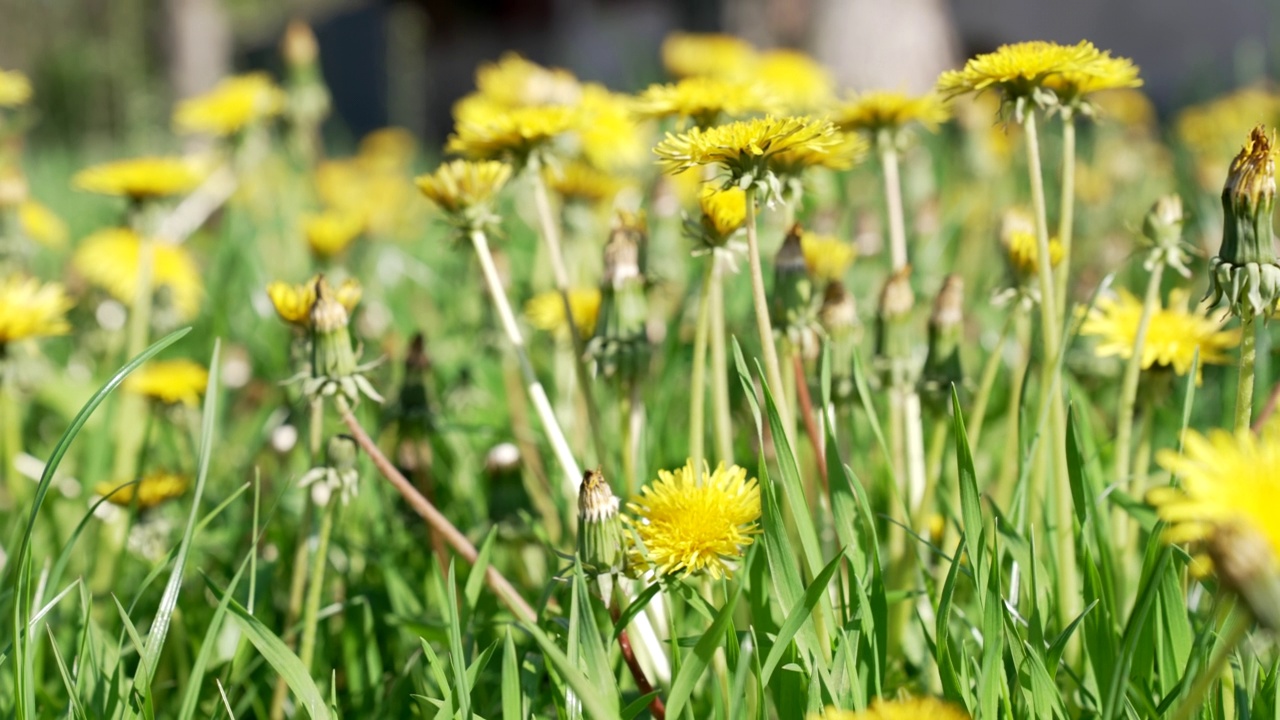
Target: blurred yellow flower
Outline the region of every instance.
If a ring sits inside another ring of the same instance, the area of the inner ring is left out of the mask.
[[[366,170],[370,170],[376,173],[403,175],[407,174],[412,166],[419,142],[409,130],[398,127],[386,127],[368,133],[360,140],[357,156]]]
[[[135,201],[189,193],[203,180],[204,174],[194,163],[179,157],[141,157],[96,165],[80,171],[72,178],[73,185],[78,189],[99,194],[129,197]]]
[[[775,110],[778,103],[772,101],[759,83],[708,76],[691,76],[666,85],[655,84],[640,93],[636,100],[636,111],[644,117],[659,118],[673,117],[690,119],[695,125],[705,128],[713,125],[722,118],[733,118],[753,113]]]
[[[950,118],[950,110],[947,103],[937,94],[931,93],[916,96],[894,91],[869,91],[853,96],[837,108],[833,122],[846,131],[862,131],[873,134],[882,129],[897,129],[912,123],[918,123],[930,131],[936,131],[940,124]]]
[[[0,348],[11,342],[32,338],[66,334],[71,329],[65,318],[65,314],[73,305],[62,285],[55,283],[42,283],[34,278],[18,275],[11,275],[0,282]]]
[[[1100,119],[1117,123],[1124,126],[1140,129],[1153,129],[1159,124],[1155,106],[1146,94],[1135,88],[1121,88],[1097,92],[1091,98]]]
[[[65,246],[68,240],[69,234],[66,223],[45,205],[33,200],[28,200],[19,205],[18,216],[19,225],[23,235],[47,247],[56,248],[61,248]]]
[[[745,191],[735,185],[725,189],[719,183],[704,183],[701,187],[698,199],[703,218],[702,223],[705,229],[721,241],[742,228],[746,220],[747,212]]]
[[[362,217],[367,232],[373,237],[390,236],[417,228],[414,221],[416,203],[413,184],[407,174],[408,167],[392,168],[393,162],[389,157],[363,152],[355,157],[323,161],[317,166],[314,179],[317,194],[326,208],[348,214]]]
[[[568,327],[565,320],[564,303],[560,291],[552,290],[536,295],[525,304],[525,315],[530,324],[537,329],[567,337]],[[583,338],[590,338],[595,332],[601,301],[601,292],[597,287],[589,288],[571,288],[568,293],[570,309],[578,335]]]
[[[1005,246],[1006,257],[1017,274],[1023,278],[1032,278],[1037,276],[1039,265],[1039,249],[1037,237],[1033,231],[1018,229],[1003,234],[1002,239]],[[1064,251],[1058,238],[1051,238],[1049,244],[1049,258],[1051,267],[1056,267],[1062,260]]]
[[[154,361],[147,363],[127,377],[123,385],[125,390],[167,404],[181,404],[190,407],[196,407],[207,386],[209,372],[203,365],[187,359],[164,361]]]
[[[29,101],[32,95],[32,87],[27,77],[22,72],[0,70],[0,107],[16,107],[24,105]]]
[[[459,118],[454,132],[447,141],[446,152],[477,160],[489,160],[506,159],[518,164],[525,162],[531,153],[545,148],[562,135],[578,127],[579,111],[575,108],[560,106],[537,106],[499,109],[473,114],[468,120]]]
[[[1067,103],[1101,91],[1138,87],[1142,85],[1138,67],[1128,58],[1110,56],[1110,51],[1100,51],[1095,48],[1091,59],[1084,68],[1074,68],[1046,77],[1046,86],[1055,91]]]
[[[930,697],[891,700],[877,699],[865,710],[859,712],[840,710],[830,707],[821,714],[810,714],[807,720],[970,720],[970,716],[963,709],[939,699]]]
[[[127,507],[132,505],[136,494],[138,508],[143,509],[152,508],[168,500],[182,496],[187,490],[189,483],[186,477],[179,474],[161,471],[155,471],[147,474],[136,483],[124,486],[117,490],[119,483],[103,482],[94,487],[97,494],[108,498],[108,502],[115,505]]]
[[[661,54],[664,66],[668,73],[678,78],[694,76],[715,76],[724,77],[739,74],[756,64],[758,56],[754,48],[744,40],[730,35],[675,32],[667,36],[662,45]]]
[[[1174,130],[1178,139],[1191,153],[1197,166],[1197,178],[1206,189],[1219,190],[1227,174],[1227,167],[1222,158],[1235,156],[1239,149],[1239,138],[1247,135],[1250,129],[1260,122],[1270,126],[1280,122],[1280,95],[1262,87],[1254,87],[1239,90],[1182,111],[1174,121]]]
[[[1233,361],[1227,352],[1238,345],[1241,337],[1239,329],[1223,330],[1221,318],[1215,319],[1186,309],[1187,292],[1175,290],[1170,296],[1169,307],[1157,307],[1151,315],[1143,347],[1141,366],[1146,370],[1154,366],[1171,367],[1179,376],[1188,373],[1197,352],[1201,369],[1204,364],[1224,364]],[[1101,297],[1086,317],[1080,331],[1082,335],[1099,337],[1095,352],[1100,357],[1119,357],[1125,359],[1132,357],[1143,306],[1142,301],[1122,289],[1118,295]]]
[[[806,145],[783,151],[775,155],[771,164],[779,175],[795,176],[810,168],[820,167],[835,170],[844,170],[852,167],[865,157],[870,147],[868,140],[860,133],[836,131],[832,137],[833,142],[828,145]]]
[[[591,204],[605,204],[611,202],[623,186],[623,180],[617,176],[602,171],[587,163],[580,161],[565,162],[544,168],[543,173],[549,187],[567,201],[576,201]]]
[[[452,214],[464,213],[471,209],[487,205],[511,177],[512,167],[501,161],[481,161],[455,160],[440,165],[434,173],[420,176],[416,179],[417,186],[425,196],[445,211]]]
[[[726,466],[722,463],[711,473],[705,468],[698,479],[691,462],[673,472],[660,469],[658,479],[646,485],[627,507],[636,517],[631,524],[644,547],[644,554],[633,554],[632,562],[639,567],[651,566],[661,575],[706,573],[716,580],[732,573],[732,564],[753,541],[761,511],[760,491],[755,479],[748,480],[745,470],[735,465]]]
[[[750,69],[750,75],[758,80],[783,106],[792,112],[811,112],[827,107],[835,98],[835,83],[830,73],[817,61],[803,52],[785,49],[776,49],[763,53],[755,66]]]
[[[496,102],[511,107],[542,105],[569,105],[577,102],[581,88],[576,77],[568,70],[545,67],[524,58],[516,53],[507,52],[495,63],[484,63],[476,70],[476,90],[482,95]]]
[[[175,109],[173,119],[175,129],[181,133],[229,136],[251,125],[275,116],[282,111],[285,101],[285,93],[266,72],[253,72],[222,79],[210,92],[179,102]]]
[[[996,51],[979,55],[968,60],[963,69],[946,71],[939,77],[937,90],[946,97],[996,88],[1011,98],[1029,97],[1035,89],[1043,87],[1048,78],[1070,72],[1087,72],[1098,55],[1097,49],[1087,41],[1067,46],[1052,42],[1032,41],[999,46]]]
[[[651,133],[647,125],[640,123],[634,111],[634,103],[630,97],[612,92],[599,84],[584,85],[581,101],[578,106],[577,133],[584,158],[598,168],[609,171],[635,168],[647,161],[652,143]]]
[[[821,235],[807,231],[801,231],[801,247],[809,274],[817,281],[825,283],[842,279],[856,257],[857,253],[853,244],[833,236]]]
[[[72,267],[93,285],[100,288],[125,305],[133,305],[138,289],[138,274],[141,240],[133,230],[121,228],[99,230],[83,240],[72,257]],[[152,255],[151,282],[155,291],[164,291],[180,317],[187,321],[198,314],[204,292],[201,272],[186,246],[162,242],[151,242]]]
[[[696,127],[680,135],[669,134],[654,150],[665,173],[675,174],[694,166],[719,165],[735,177],[758,174],[762,170],[771,170],[771,162],[782,152],[829,153],[844,140],[830,121],[801,117],[769,117],[733,122],[704,130]]]
[[[327,210],[317,214],[304,214],[301,220],[304,236],[312,253],[321,258],[328,258],[343,252],[365,229],[364,217],[357,213],[335,210]]]
[[[311,277],[305,284],[296,285],[280,281],[273,281],[267,287],[266,291],[279,317],[286,322],[297,327],[305,328],[310,326],[312,309],[316,301],[316,283],[321,279],[319,275]],[[334,297],[344,308],[348,314],[352,313],[362,297],[362,288],[356,279],[347,278],[334,291]]]

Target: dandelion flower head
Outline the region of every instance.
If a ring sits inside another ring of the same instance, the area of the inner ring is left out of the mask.
[[[830,153],[841,144],[842,138],[830,121],[801,117],[768,117],[736,121],[706,129],[695,127],[680,135],[670,134],[653,149],[664,172],[675,174],[692,167],[717,165],[728,171],[735,179],[750,175],[757,177],[772,170],[771,162],[783,152]]]
[[[1221,318],[1212,318],[1186,308],[1188,297],[1186,291],[1173,291],[1168,307],[1156,307],[1150,317],[1142,351],[1141,367],[1148,370],[1154,366],[1173,368],[1178,375],[1187,375],[1197,354],[1200,364],[1225,364],[1233,361],[1228,352],[1240,343],[1240,330],[1223,330]],[[1122,289],[1117,295],[1100,297],[1081,325],[1081,334],[1099,338],[1095,353],[1101,357],[1116,357],[1127,359],[1132,356],[1143,309],[1142,301]]]
[[[699,193],[698,200],[703,219],[701,224],[715,237],[722,240],[727,238],[744,226],[747,217],[746,194],[741,188],[734,186],[726,188],[717,183],[703,183]]]
[[[894,130],[916,122],[930,131],[936,131],[939,125],[950,118],[950,110],[947,103],[937,94],[912,95],[896,91],[868,91],[854,96],[838,107],[834,120],[843,130],[868,132],[873,135],[883,129]]]
[[[304,215],[301,220],[304,238],[313,254],[322,258],[332,257],[344,251],[365,229],[365,220],[361,214],[338,210],[328,210],[318,213]]]
[[[1015,229],[1002,234],[1002,241],[1005,247],[1006,256],[1015,273],[1022,279],[1036,277],[1039,269],[1039,242],[1034,231],[1023,229]],[[1051,267],[1057,267],[1064,255],[1064,250],[1058,238],[1051,238],[1049,244],[1049,259]]]
[[[22,106],[29,102],[32,95],[32,87],[27,76],[18,71],[10,71],[0,70],[0,108],[10,108]]]
[[[667,36],[661,48],[662,61],[668,73],[677,78],[697,76],[727,77],[739,75],[745,70],[754,66],[758,60],[757,51],[748,43],[740,38],[722,34],[708,34],[675,32]]]
[[[36,201],[30,199],[23,202],[18,208],[18,220],[20,229],[23,235],[46,247],[59,248],[66,246],[69,236],[69,232],[66,224],[59,216],[46,206]]]
[[[510,178],[512,173],[511,165],[498,161],[481,161],[456,160],[443,164],[433,173],[421,176],[416,179],[417,186],[425,196],[446,212],[452,214],[462,214],[473,208],[487,206]]]
[[[1071,68],[1046,78],[1046,86],[1055,91],[1064,101],[1069,102],[1080,99],[1101,91],[1140,87],[1142,83],[1139,73],[1139,68],[1128,58],[1112,56],[1109,51],[1102,51],[1095,49],[1092,59],[1082,68]]]
[[[569,329],[565,319],[564,299],[557,289],[537,294],[525,304],[525,315],[531,325],[540,330],[553,333],[563,337],[568,337]],[[568,293],[570,311],[578,337],[589,338],[595,333],[602,297],[599,288],[571,288]]]
[[[807,720],[970,720],[970,716],[959,707],[932,697],[902,699],[887,701],[879,698],[867,709],[857,712],[829,708],[822,714],[811,714]]]
[[[186,359],[149,362],[127,377],[123,386],[125,390],[167,404],[180,404],[190,407],[196,407],[206,388],[209,372],[202,364]]]
[[[0,281],[0,348],[11,342],[34,338],[66,334],[71,329],[65,318],[65,313],[73,306],[62,285],[55,283],[42,283],[37,279],[21,275],[12,275]]]
[[[821,235],[808,231],[802,231],[800,240],[806,266],[810,275],[816,280],[823,283],[841,280],[856,257],[856,249],[853,244],[833,236]]]
[[[316,300],[316,284],[321,276],[314,276],[304,284],[296,285],[280,281],[274,281],[267,286],[267,294],[280,318],[291,325],[302,328],[310,327],[312,310]],[[334,291],[334,298],[341,304],[348,314],[352,313],[362,297],[362,288],[356,280],[347,278]]]
[[[761,510],[759,487],[755,479],[748,480],[744,468],[720,464],[713,473],[704,469],[699,479],[690,463],[674,471],[659,471],[658,479],[645,486],[627,508],[635,515],[633,527],[644,547],[644,556],[635,558],[639,566],[650,565],[663,575],[706,573],[717,579],[732,573],[732,565],[752,542]]]
[[[222,79],[210,92],[180,102],[174,110],[173,122],[177,132],[220,136],[229,136],[251,125],[278,115],[284,109],[285,92],[265,72],[254,72]]]
[[[128,197],[133,200],[144,200],[189,193],[203,180],[204,174],[195,163],[179,157],[142,157],[132,159],[120,160],[93,166],[80,171],[73,178],[73,184],[77,189],[98,194]]]
[[[634,100],[629,96],[612,92],[602,85],[592,83],[584,85],[581,100],[576,107],[577,117],[576,136],[583,158],[601,170],[612,171],[635,168],[646,162],[652,143],[650,129],[635,112]]]
[[[623,180],[617,176],[598,169],[592,164],[580,160],[557,164],[544,168],[543,173],[549,187],[567,201],[576,201],[593,205],[601,205],[611,202],[623,186]]]
[[[478,93],[494,102],[511,107],[543,105],[571,105],[579,99],[581,87],[576,77],[570,71],[559,68],[548,68],[528,60],[516,53],[509,52],[502,55],[498,62],[484,63],[476,70],[476,85]]]
[[[978,55],[968,60],[963,69],[946,71],[939,78],[937,89],[943,95],[948,97],[968,93],[980,92],[989,88],[999,89],[1011,98],[1028,97],[1037,89],[1043,87],[1048,78],[1072,72],[1087,72],[1100,53],[1090,42],[1082,41],[1075,45],[1063,45],[1042,40],[1003,45],[993,52]]]
[[[697,126],[710,127],[720,118],[732,118],[776,109],[777,105],[760,83],[714,76],[691,76],[669,84],[655,84],[640,93],[636,101],[636,111],[644,117],[659,118],[673,117],[691,120]]]
[[[843,170],[851,168],[865,157],[870,147],[868,140],[860,133],[837,131],[833,134],[833,142],[827,146],[810,145],[797,147],[777,154],[773,160],[774,171],[781,175],[795,177],[810,168],[824,168],[832,170]]]
[[[449,138],[446,145],[447,152],[476,160],[508,160],[518,165],[527,161],[532,153],[546,148],[559,138],[579,126],[579,110],[569,106],[534,106],[507,108],[495,105],[475,105],[457,120],[455,131]]]
[[[95,488],[95,492],[102,496],[107,497],[109,502],[115,505],[126,507],[131,506],[137,495],[137,506],[141,509],[152,508],[168,500],[180,497],[185,493],[189,485],[188,479],[180,474],[162,471],[155,471],[147,474],[136,483],[117,488],[120,485],[107,482],[99,483]]]
[[[111,228],[98,231],[83,240],[72,257],[72,267],[91,284],[104,290],[121,303],[132,305],[136,298],[139,279],[138,268],[141,249],[141,239],[134,231],[124,228]],[[204,293],[201,271],[186,246],[162,242],[151,242],[150,246],[152,257],[152,285],[155,290],[167,293],[170,303],[182,319],[191,319],[198,313]]]

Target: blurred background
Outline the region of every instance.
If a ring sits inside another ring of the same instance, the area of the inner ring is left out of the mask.
[[[1280,63],[1280,3],[1269,0],[1075,0],[1069,3],[1039,0],[272,0],[0,0],[0,67],[25,71],[37,86],[35,143],[80,146],[124,142],[143,150],[161,142],[173,101],[206,91],[229,72],[273,67],[280,62],[275,46],[290,18],[311,22],[319,38],[324,75],[333,92],[336,111],[325,131],[338,142],[387,125],[401,125],[428,139],[442,139],[450,127],[450,104],[471,89],[476,64],[513,49],[540,63],[566,67],[580,76],[626,91],[663,78],[657,52],[663,35],[674,29],[734,32],[762,47],[787,46],[805,49],[827,64],[846,88],[899,88],[918,92],[931,86],[939,71],[1004,42],[1039,39],[1074,42],[1084,38],[1140,64],[1147,91],[1163,113],[1234,87],[1265,80]]]

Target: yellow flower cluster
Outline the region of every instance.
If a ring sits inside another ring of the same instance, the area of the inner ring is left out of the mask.
[[[758,61],[757,52],[750,44],[738,37],[720,34],[704,34],[676,32],[667,36],[662,45],[661,54],[667,72],[678,78],[698,76],[725,77],[737,75]]]
[[[829,72],[818,62],[802,52],[786,49],[778,49],[761,52],[740,38],[718,34],[674,33],[665,40],[662,49],[662,58],[667,71],[678,79],[698,77],[729,80],[754,86],[772,103],[778,104],[761,110],[770,110],[784,107],[793,112],[814,112],[826,108],[834,98],[835,83]]]
[[[317,194],[327,211],[333,211],[345,217],[360,217],[365,232],[374,237],[400,237],[417,230],[419,203],[414,202],[414,191],[410,171],[418,143],[409,132],[400,128],[384,128],[370,133],[362,139],[357,154],[351,157],[324,161],[317,166],[314,179]]]
[[[734,118],[754,113],[774,111],[780,104],[771,98],[760,84],[711,76],[691,76],[670,84],[656,84],[641,92],[636,101],[636,111],[643,116],[654,118],[672,117],[691,120],[695,125],[706,128],[713,125],[721,118]]]
[[[1136,66],[1127,58],[1116,58],[1085,40],[1071,46],[1043,41],[1031,41],[1000,46],[996,51],[971,58],[962,69],[943,72],[938,81],[938,91],[946,97],[981,91],[990,88],[998,89],[1009,99],[1032,98],[1038,89],[1047,89],[1056,92],[1062,101],[1071,101],[1097,91],[1118,88],[1135,87],[1141,84]]]
[[[1205,189],[1217,189],[1222,185],[1227,169],[1221,158],[1233,156],[1239,150],[1239,138],[1248,134],[1249,130],[1260,122],[1269,125],[1280,123],[1280,95],[1262,87],[1252,87],[1236,91],[1205,103],[1187,108],[1178,115],[1174,123],[1174,132],[1178,139],[1191,153],[1196,164],[1197,176]]]
[[[207,386],[209,372],[204,366],[191,360],[181,359],[166,361],[154,361],[146,364],[127,377],[123,386],[125,390],[170,405],[180,404],[190,407],[196,407]]]
[[[84,239],[73,255],[72,267],[91,284],[104,290],[121,303],[131,306],[137,297],[139,277],[139,262],[142,240],[133,230],[122,228],[111,228],[98,231]],[[162,291],[182,319],[187,320],[195,317],[199,311],[204,292],[201,271],[186,246],[160,242],[151,242],[151,284],[156,291]]]
[[[306,214],[301,218],[303,234],[312,253],[320,258],[330,258],[344,251],[365,230],[365,218],[360,214],[351,211],[335,210],[327,210],[316,214]]]
[[[44,284],[33,278],[20,275],[12,275],[0,281],[0,349],[7,343],[33,338],[66,334],[71,329],[65,318],[65,313],[73,306],[61,284],[53,283]]]
[[[254,124],[278,115],[284,107],[285,94],[265,72],[255,72],[224,79],[208,93],[181,102],[176,106],[173,117],[174,127],[181,133],[205,134],[219,136],[229,136]]]
[[[1141,365],[1144,370],[1155,366],[1172,368],[1178,375],[1186,375],[1198,353],[1201,368],[1204,364],[1225,364],[1233,359],[1226,353],[1240,343],[1240,330],[1222,330],[1222,318],[1215,319],[1186,309],[1187,296],[1185,292],[1174,292],[1170,298],[1169,307],[1157,307],[1150,317],[1143,347]],[[1102,297],[1086,317],[1081,329],[1081,334],[1100,338],[1094,353],[1101,357],[1132,358],[1144,303],[1126,291],[1122,290],[1117,295]]]
[[[110,503],[124,507],[132,506],[136,495],[138,508],[143,510],[152,508],[168,500],[180,497],[185,493],[189,485],[188,479],[180,474],[162,471],[158,471],[146,474],[136,483],[122,486],[108,482],[99,483],[95,488],[95,492],[107,498]]]
[[[559,336],[568,337],[569,329],[565,319],[564,301],[559,291],[554,290],[537,294],[525,304],[525,315],[531,325],[540,330],[553,333]],[[595,333],[602,297],[599,288],[571,288],[568,294],[570,311],[578,337],[589,338]]]

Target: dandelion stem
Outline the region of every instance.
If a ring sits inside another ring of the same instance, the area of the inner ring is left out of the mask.
[[[1136,330],[1132,353],[1126,364],[1119,399],[1116,429],[1115,460],[1115,481],[1118,486],[1128,486],[1130,494],[1136,497],[1140,489],[1131,481],[1131,445],[1136,399],[1145,351],[1145,344],[1151,321],[1160,303],[1160,289],[1164,263],[1157,263],[1150,273],[1138,326]],[[1125,513],[1119,512],[1122,524]]]
[[[904,208],[901,189],[898,152],[891,141],[879,142],[881,146],[881,161],[884,183],[889,228],[892,269],[896,272],[908,264],[908,258],[904,216]]]
[[[705,454],[706,423],[705,419],[706,371],[711,300],[710,289],[711,278],[714,273],[714,257],[707,264],[699,295],[698,313],[695,332],[693,365],[691,375],[689,420],[690,424],[689,456],[696,473],[701,471]]]
[[[525,388],[565,474],[564,486],[567,497],[576,498],[581,472],[550,404],[545,390],[537,378],[527,354],[523,338],[504,290],[490,251],[485,233],[480,230],[472,230],[470,237],[480,263],[490,296],[498,312],[503,329],[515,351]]]
[[[570,282],[561,242],[558,223],[552,210],[546,182],[539,165],[535,164],[531,168],[535,203],[539,217],[541,234],[548,248],[554,279],[563,304],[566,322],[572,342],[575,377],[586,408],[588,424],[598,462],[603,462],[607,458],[599,412],[592,389],[591,378],[586,366],[585,343],[574,320],[570,298]]]
[[[620,652],[636,684],[638,692],[643,696],[652,693],[655,689],[645,675],[632,647],[628,631],[623,628],[618,631],[618,642]],[[665,705],[660,695],[655,694],[649,704],[650,713],[655,720],[665,720]],[[615,624],[621,619],[621,611],[615,594],[613,600],[610,604],[610,615]]]
[[[324,578],[327,566],[327,559],[338,498],[334,497],[321,509],[321,520],[317,537],[317,543],[310,568],[299,650],[299,657],[304,667],[310,671],[314,654],[319,610],[324,588]]]
[[[1256,346],[1257,336],[1254,316],[1246,311],[1241,318],[1241,344],[1234,427],[1237,432],[1249,430],[1251,420],[1255,379]]]
[[[1055,306],[1060,312],[1058,322],[1061,328],[1066,321],[1067,295],[1072,254],[1074,211],[1076,151],[1076,125],[1074,121],[1074,114],[1068,107],[1062,110],[1062,168],[1058,236],[1062,249],[1062,258],[1055,270]]]
[[[770,318],[768,297],[765,290],[757,227],[756,199],[758,190],[752,185],[746,189],[747,220],[746,225],[748,242],[752,292],[755,312],[768,384],[772,393],[776,394],[783,391],[784,385]],[[785,403],[778,403],[777,408],[783,428],[791,428],[790,409]]]
[[[718,460],[728,463],[733,463],[733,445],[732,422],[729,393],[729,381],[724,298],[724,264],[718,257],[712,261],[715,268],[711,277],[711,315],[710,340],[712,409],[713,429]]]
[[[810,439],[823,487],[824,494],[830,495],[827,465],[823,445],[823,435],[819,430],[807,381],[805,374],[803,360],[800,353],[796,352],[792,356],[799,409],[806,431]]]
[[[973,425],[967,431],[969,445],[976,450],[985,421],[986,411],[994,385],[995,380],[1002,365],[1004,345],[1021,311],[1020,306],[1016,305],[1003,324],[995,345],[985,361],[977,391],[967,419]]]

